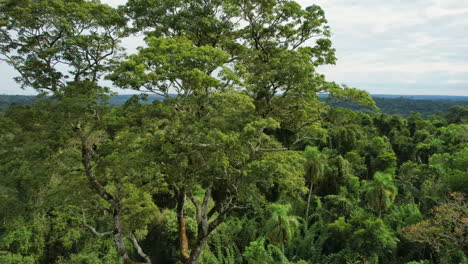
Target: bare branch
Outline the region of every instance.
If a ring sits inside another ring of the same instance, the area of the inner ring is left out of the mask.
[[[103,233],[99,232],[93,227],[88,224],[87,225],[84,209],[82,213],[83,225],[92,231],[92,233],[93,233],[98,236],[102,236],[111,235],[112,233],[112,231],[104,232]]]
[[[130,237],[131,241],[132,240],[134,248],[136,249],[138,254],[145,260],[147,264],[151,264],[152,263],[150,258],[144,253],[137,240],[133,233],[132,233]]]
[[[267,152],[273,152],[284,151],[288,151],[292,149],[286,148],[277,148],[275,149],[258,149],[258,151]]]

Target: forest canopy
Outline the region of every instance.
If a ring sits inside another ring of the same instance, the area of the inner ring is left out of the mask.
[[[466,105],[452,107],[447,113],[424,118],[416,112],[406,117],[341,108],[318,96],[326,92],[332,100],[376,108],[375,102],[366,91],[330,82],[316,70],[320,65],[334,64],[336,60],[324,11],[317,4],[305,7],[291,0],[128,0],[125,5],[114,8],[97,1],[75,0],[0,0],[0,58],[18,72],[17,82],[40,93],[42,99],[29,104],[8,106],[0,114],[0,263],[125,263],[221,263],[298,263],[466,263],[468,246],[468,209],[465,195],[468,190],[468,131]],[[115,86],[140,92],[119,106],[108,103],[114,92],[102,83],[105,78]],[[120,45],[123,39],[133,35],[143,35],[145,42],[131,55]],[[144,103],[150,93],[163,99]]]

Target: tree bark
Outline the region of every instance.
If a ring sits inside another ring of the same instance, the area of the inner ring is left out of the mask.
[[[233,207],[231,203],[233,199],[231,199],[225,204],[217,204],[209,210],[209,203],[212,197],[212,188],[211,186],[206,189],[203,201],[199,202],[189,193],[182,192],[177,199],[178,200],[177,211],[179,226],[179,233],[181,244],[181,253],[184,263],[191,264],[196,264],[204,246],[207,242],[210,234],[215,229],[223,222],[226,216]],[[196,240],[193,246],[191,247],[189,253],[189,241],[186,232],[183,210],[185,205],[186,198],[188,195],[196,210],[197,225],[198,224]],[[211,217],[217,212],[216,218],[210,222]]]
[[[203,248],[203,247],[207,241],[209,234],[212,229],[210,231],[209,214],[208,207],[211,196],[211,187],[208,187],[205,192],[205,194],[201,206],[202,207],[196,206],[201,211],[196,214],[199,216],[197,220],[198,224],[197,236],[197,240],[195,244],[190,253],[189,261],[186,263],[191,264],[196,264]]]
[[[128,253],[125,247],[124,241],[123,240],[122,229],[122,225],[121,212],[120,208],[114,208],[113,219],[114,217],[114,239],[117,246],[118,250],[119,253],[122,258],[124,264],[131,263],[133,262],[129,262],[129,260]]]
[[[199,238],[196,244],[192,250],[190,256],[190,257],[187,263],[190,264],[196,264],[198,263],[198,259],[202,251],[203,247],[206,243],[208,239],[208,236],[204,236],[204,237]]]
[[[185,221],[184,214],[184,210],[186,199],[186,195],[185,191],[181,191],[178,195],[177,211],[177,215],[179,228],[180,250],[181,256],[184,262],[189,263],[190,256],[189,251],[188,243],[188,239],[186,231]]]
[[[137,251],[137,252],[141,257],[145,259],[146,263],[147,264],[152,264],[152,262],[149,256],[144,253],[139,244],[136,238],[132,233],[130,237],[134,245],[134,247]]]
[[[91,166],[93,151],[92,147],[88,145],[86,137],[82,137],[82,163],[85,169],[85,172],[88,179],[91,185],[99,195],[113,206],[115,206],[115,201],[113,196],[107,192],[103,186],[100,183],[94,174],[92,170],[92,166]]]

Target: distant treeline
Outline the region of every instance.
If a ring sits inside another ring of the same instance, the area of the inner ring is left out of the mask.
[[[0,109],[4,109],[8,107],[9,105],[13,104],[26,105],[31,104],[39,99],[39,98],[35,96],[21,95],[0,95]]]
[[[468,105],[468,97],[459,96],[461,97],[435,96],[426,97],[410,96],[404,96],[396,97],[388,95],[376,95],[372,97],[382,112],[388,114],[399,114],[404,116],[408,116],[413,112],[419,112],[423,117],[442,112],[447,112],[449,108],[455,105]],[[19,95],[0,95],[0,109],[3,109],[7,107],[11,104],[19,104],[21,105],[30,104],[39,99],[35,96]],[[348,108],[354,110],[371,110],[371,108],[364,106],[360,106],[351,102],[332,102],[330,103],[334,106]],[[134,95],[118,95],[111,98],[109,102],[113,105],[122,105]],[[147,102],[151,102],[155,100],[162,100],[162,97],[153,95],[147,97]],[[327,100],[326,97],[321,97],[321,101]],[[424,99],[426,98],[433,98],[431,99]]]
[[[468,97],[462,97],[458,100],[444,98],[442,95],[440,98],[435,97],[431,100],[425,99],[412,99],[405,97],[388,98],[372,96],[377,105],[383,113],[390,114],[399,114],[405,116],[409,116],[413,112],[419,112],[423,117],[442,112],[447,112],[450,107],[457,105],[468,105]],[[333,106],[345,107],[354,110],[371,110],[371,108],[357,105],[357,104],[349,102],[331,102]],[[321,98],[322,102],[327,98]]]

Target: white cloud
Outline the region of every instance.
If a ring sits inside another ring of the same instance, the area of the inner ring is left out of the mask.
[[[448,84],[462,84],[466,83],[466,80],[456,79],[450,79],[445,82]]]
[[[435,72],[442,72],[444,71],[456,73],[466,73],[468,78],[468,62],[466,63],[461,62],[457,63],[438,62],[426,63],[413,63],[395,64],[391,64],[383,62],[378,62],[380,63],[355,65],[356,64],[344,65],[346,69],[342,69],[342,71],[347,72],[363,72],[367,73],[380,72],[388,72],[406,74],[419,74]]]
[[[468,8],[460,9],[450,9],[442,8],[435,6],[431,6],[426,9],[426,14],[430,17],[441,17],[457,15],[463,15],[468,13]]]
[[[396,87],[400,84],[413,86],[424,85],[425,89],[421,90],[431,94],[430,89],[439,89],[445,85],[452,84],[468,84],[468,36],[465,32],[463,25],[468,25],[468,1],[460,0],[440,0],[426,1],[420,0],[404,1],[392,0],[382,1],[364,0],[360,1],[336,0],[319,0],[313,2],[322,6],[326,13],[330,24],[332,28],[334,45],[337,50],[338,61],[335,67],[321,67],[320,71],[325,73],[328,79],[355,85],[361,85],[365,88],[373,87],[371,92],[379,92],[376,83],[386,87]],[[468,86],[464,85],[452,90],[461,94],[468,94]],[[305,4],[313,1],[301,1]],[[364,85],[373,82],[372,86]]]
[[[124,0],[101,0],[101,2],[112,6],[114,7],[125,4],[128,1]]]

